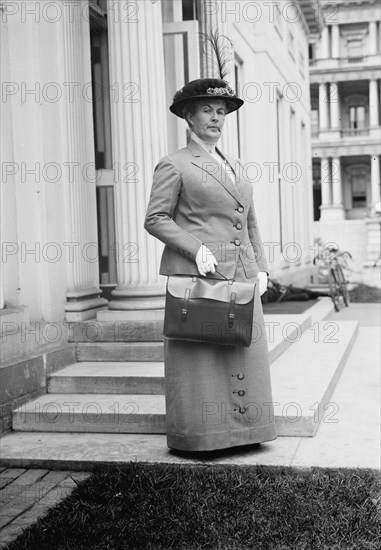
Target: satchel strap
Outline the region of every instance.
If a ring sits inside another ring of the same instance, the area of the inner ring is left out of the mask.
[[[215,270],[216,273],[220,275],[226,280],[228,281],[229,285],[232,285],[234,283],[234,279],[229,279],[217,270]],[[192,281],[195,282],[201,277],[199,276],[192,276]]]
[[[182,321],[186,321],[188,314],[189,303],[190,293],[191,292],[189,288],[186,288],[185,290],[182,308],[181,313],[181,319]]]
[[[215,270],[217,274],[221,275],[225,280],[227,280],[230,285],[232,285],[234,281],[234,279],[229,279],[226,277],[221,273],[217,270]]]
[[[230,298],[230,304],[228,316],[228,326],[231,328],[233,326],[235,319],[235,311],[236,293],[234,292],[232,292]]]

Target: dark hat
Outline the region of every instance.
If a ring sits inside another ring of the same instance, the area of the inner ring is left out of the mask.
[[[202,78],[187,83],[182,89],[177,91],[174,96],[172,105],[169,107],[170,111],[179,117],[184,119],[182,112],[183,108],[188,102],[204,98],[215,99],[220,99],[226,101],[227,114],[232,112],[240,108],[244,102],[242,99],[238,98],[235,91],[231,89],[227,81],[225,80],[213,78]]]

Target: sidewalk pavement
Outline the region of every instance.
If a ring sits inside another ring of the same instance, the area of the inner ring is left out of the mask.
[[[381,310],[379,304],[366,304],[354,303],[337,313],[333,312],[327,317],[326,321],[345,320],[359,320],[358,335],[326,412],[315,437],[282,437],[254,448],[229,450],[210,460],[184,457],[173,453],[167,449],[165,435],[157,435],[147,436],[136,434],[120,434],[119,443],[133,450],[125,460],[149,462],[243,464],[281,465],[305,468],[313,466],[336,468],[380,468],[379,444],[380,424],[380,368],[381,346],[380,340]],[[0,550],[58,502],[69,495],[75,485],[70,479],[84,479],[90,474],[86,472],[54,471],[32,469],[8,468],[0,472],[1,500],[9,503],[0,516]],[[105,447],[103,439],[108,434],[92,434],[93,441],[99,439],[101,453],[112,453],[112,449]],[[29,499],[19,494],[18,487],[28,488]],[[49,475],[57,479],[52,489],[51,482],[47,483]],[[40,484],[51,491],[47,496],[47,490],[40,491]]]

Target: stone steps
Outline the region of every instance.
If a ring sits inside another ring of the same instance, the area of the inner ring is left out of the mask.
[[[79,362],[131,362],[164,362],[164,347],[162,335],[160,340],[154,341],[127,341],[120,323],[118,329],[114,329],[109,326],[117,323],[107,323],[107,328],[103,329],[99,328],[102,324],[94,322],[77,323],[76,333],[71,328],[71,339],[77,338],[77,358]],[[311,325],[311,313],[306,313],[297,315],[265,315],[265,328],[268,337],[270,361],[274,360]],[[151,321],[150,325],[160,321]],[[133,331],[131,328],[130,334],[131,338]],[[124,325],[131,325],[130,321]]]
[[[48,380],[48,393],[110,394],[164,394],[164,362],[78,362],[64,368],[52,374]]]
[[[158,392],[140,394],[150,378],[154,378],[157,389],[164,383],[162,363],[156,363],[148,367],[143,363],[94,364],[88,363],[76,363],[50,376],[49,388],[54,389],[55,385],[69,393],[49,393],[28,402],[13,412],[13,429],[17,431],[28,431],[128,433],[165,433],[165,397]],[[358,326],[357,321],[322,321],[312,326],[272,363],[271,370],[277,434],[281,436],[313,436],[322,420],[335,420],[335,405],[329,401],[343,368],[347,356],[354,342]],[[108,392],[77,393],[77,385],[83,387],[96,386],[100,377],[99,388]],[[119,388],[134,388],[136,393],[123,393]],[[71,387],[74,393],[67,391]]]
[[[165,433],[165,395],[113,394],[47,394],[28,402],[14,411],[13,420],[13,431],[21,431],[55,432],[116,433]]]
[[[126,343],[114,342],[101,343],[81,343],[77,345],[77,360],[83,362],[93,361],[110,362],[124,362],[128,361],[143,362],[164,362],[164,347],[163,342],[130,342]]]
[[[340,415],[340,405],[330,401],[332,395],[356,338],[358,330],[358,321],[322,321],[313,325],[304,333],[302,338],[292,346],[271,365],[271,371],[273,395],[276,422],[278,435],[297,436],[314,436],[321,422],[338,422]]]

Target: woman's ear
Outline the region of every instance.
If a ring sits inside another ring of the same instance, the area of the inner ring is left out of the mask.
[[[192,130],[193,124],[193,115],[191,113],[187,112],[184,116],[185,119],[190,129]]]

